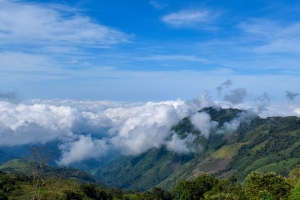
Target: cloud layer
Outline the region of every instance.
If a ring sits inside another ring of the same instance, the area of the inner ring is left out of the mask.
[[[37,143],[43,143],[54,140],[60,140],[61,144],[59,148],[62,152],[61,157],[60,164],[67,164],[89,158],[94,158],[106,155],[108,151],[116,151],[126,155],[138,154],[146,151],[152,148],[158,148],[165,144],[170,149],[177,150],[172,147],[172,144],[180,142],[177,138],[170,138],[172,134],[170,131],[171,126],[175,124],[184,117],[205,106],[211,105],[209,101],[200,98],[185,102],[180,100],[173,101],[140,103],[125,104],[120,102],[96,101],[48,100],[49,101],[32,100],[25,103],[15,104],[5,101],[0,102],[0,146],[8,146]],[[184,152],[181,147],[180,152]]]
[[[218,123],[211,120],[210,116],[205,113],[198,113],[197,111],[204,107],[211,106],[231,107],[235,106],[242,109],[251,109],[246,103],[234,104],[235,102],[225,102],[219,103],[211,101],[207,93],[203,93],[199,98],[186,101],[179,100],[159,102],[135,103],[131,103],[104,101],[45,100],[36,99],[20,103],[19,104],[5,100],[0,101],[0,146],[9,146],[50,142],[48,141],[58,140],[61,153],[59,164],[65,165],[91,158],[99,158],[113,152],[117,152],[126,155],[136,155],[153,148],[159,148],[164,146],[170,150],[179,153],[187,153],[194,150],[190,147],[196,136],[188,133],[186,138],[182,139],[177,136],[174,132],[170,131],[171,127],[187,116],[191,116],[191,121],[195,128],[199,130],[204,137],[208,138],[212,131],[219,133],[231,133],[239,126],[240,122],[248,119],[250,115],[241,115],[232,121],[225,124],[217,129]],[[282,110],[275,107],[266,106],[264,110],[256,109],[262,117],[277,115],[300,115],[300,109],[296,106],[291,106]],[[251,111],[256,111],[253,107]]]

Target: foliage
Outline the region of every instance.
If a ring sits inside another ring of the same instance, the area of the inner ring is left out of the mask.
[[[218,180],[211,176],[206,174],[201,174],[196,180],[192,181],[188,181],[184,180],[179,181],[177,185],[174,190],[175,194],[178,199],[185,200],[192,200],[202,198],[204,197],[204,193],[211,190],[214,186],[215,185],[217,184]]]
[[[300,179],[300,166],[297,167],[290,171],[288,176],[289,178],[288,180],[291,185],[297,185],[295,184],[299,183]]]
[[[149,191],[145,192],[142,197],[143,200],[151,200],[155,199],[160,200],[170,200],[174,199],[174,196],[169,192],[165,191],[162,189],[158,187],[154,187]]]
[[[295,186],[291,191],[290,199],[292,200],[296,200],[300,199],[300,182],[299,180]]]
[[[274,173],[269,173],[253,172],[247,176],[245,186],[240,185],[237,181],[236,177],[232,176],[227,179],[219,179],[207,174],[202,174],[194,180],[182,180],[178,182],[172,193],[164,190],[158,187],[154,187],[150,190],[143,193],[135,191],[127,191],[99,186],[92,183],[80,183],[76,181],[45,177],[44,184],[41,188],[41,192],[40,199],[45,200],[57,199],[64,200],[93,200],[91,199],[100,200],[170,200],[174,199],[187,200],[199,199],[214,200],[256,200],[260,199],[269,200],[289,199],[293,200],[300,199],[300,181],[293,187],[288,183],[287,179]],[[34,187],[27,176],[0,172],[0,200],[15,199],[32,199],[32,190]]]
[[[262,199],[260,198],[266,199],[264,198],[271,199],[281,199],[286,196],[289,192],[291,188],[291,186],[287,181],[285,178],[280,175],[276,175],[274,172],[262,173],[254,171],[246,177],[245,193],[248,198],[251,199]]]
[[[192,124],[189,116],[185,117],[177,124],[172,127],[172,130],[182,138],[186,137],[188,133],[196,135],[195,144],[202,147],[202,152],[196,152],[185,155],[179,155],[173,152],[167,151],[164,147],[157,149],[153,149],[139,155],[119,158],[99,168],[95,174],[96,177],[109,186],[127,189],[145,191],[150,189],[151,187],[158,186],[170,191],[180,179],[184,179],[188,180],[199,175],[201,173],[207,173],[212,174],[217,177],[227,178],[235,172],[239,183],[243,182],[246,176],[253,171],[267,172],[272,171],[287,177],[289,171],[300,163],[300,119],[296,117],[272,117],[264,119],[251,113],[236,109],[224,109],[209,107],[201,110],[198,112],[205,112],[211,116],[211,120],[218,122],[220,129],[224,124],[229,123],[233,120],[238,120],[239,124],[236,130],[229,133],[211,133],[209,138],[202,137],[201,134]],[[208,158],[213,161],[207,161]]]
[[[94,175],[106,184],[112,187],[116,187],[121,189],[146,191],[157,185],[165,179],[171,175],[176,168],[176,165],[180,165],[188,161],[193,158],[193,155],[179,155],[169,151],[163,147],[159,149],[153,149],[147,152],[137,156],[121,157],[113,161],[106,166],[101,168]],[[117,179],[119,181],[114,181]],[[177,163],[174,165],[172,164]]]

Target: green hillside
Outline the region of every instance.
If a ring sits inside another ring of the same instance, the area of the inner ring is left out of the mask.
[[[19,159],[15,159],[7,162],[0,166],[0,171],[4,172],[8,172],[18,174],[30,175],[31,174],[37,169],[41,171],[41,176],[48,177],[67,179],[75,180],[81,182],[88,182],[97,184],[101,185],[105,185],[101,183],[91,175],[81,170],[72,168],[68,168],[64,167],[64,168],[49,166],[47,165],[42,168],[44,169],[40,169],[38,164],[36,163],[28,162],[27,160]]]
[[[124,189],[128,189],[147,190],[154,186],[158,186],[171,191],[180,179],[192,180],[205,172],[219,178],[227,178],[234,174],[240,182],[244,181],[246,175],[255,170],[263,172],[275,172],[282,175],[287,175],[290,170],[300,163],[300,119],[296,117],[272,117],[263,119],[258,116],[248,112],[235,109],[223,109],[210,107],[202,109],[198,112],[205,112],[210,115],[212,120],[218,122],[218,128],[221,129],[227,123],[237,119],[240,122],[236,130],[222,133],[212,132],[208,139],[204,138],[199,131],[194,128],[189,117],[184,118],[176,125],[172,129],[182,138],[186,137],[187,132],[197,135],[195,142],[201,145],[202,151],[189,154],[190,155],[179,155],[173,152],[169,152],[164,148],[151,150],[138,156],[121,157],[103,166],[96,171],[95,176],[107,185]]]

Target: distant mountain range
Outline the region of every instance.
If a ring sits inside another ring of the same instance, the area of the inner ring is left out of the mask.
[[[224,109],[210,107],[199,110],[199,113],[204,112],[211,116],[211,121],[217,122],[217,126],[210,134],[207,138],[198,130],[192,124],[190,116],[183,119],[171,129],[182,138],[186,138],[188,133],[197,136],[192,145],[201,145],[201,150],[188,154],[178,154],[169,151],[164,147],[157,149],[153,149],[147,152],[137,156],[123,156],[103,166],[95,171],[94,175],[104,183],[110,186],[125,189],[140,190],[142,191],[147,190],[154,186],[158,186],[164,189],[171,190],[180,179],[193,179],[199,175],[204,173],[208,173],[220,178],[227,178],[235,174],[240,182],[244,181],[245,176],[255,170],[263,172],[267,172],[272,171],[280,174],[285,175],[293,168],[300,164],[300,119],[296,117],[271,117],[264,119],[250,112],[230,108]]]
[[[212,107],[207,107],[195,113],[204,113],[210,117],[210,122],[212,125],[205,134],[195,124],[191,116],[186,117],[177,124],[173,126],[171,131],[183,140],[192,134],[194,140],[188,144],[188,148],[192,151],[189,153],[181,154],[170,151],[165,147],[150,150],[137,156],[121,156],[107,163],[93,159],[80,163],[75,164],[74,166],[85,170],[93,175],[96,179],[82,171],[77,171],[79,175],[85,177],[84,180],[99,181],[108,186],[122,189],[146,191],[155,186],[161,187],[167,190],[172,190],[178,181],[182,179],[194,179],[201,174],[206,173],[213,175],[219,178],[229,178],[232,174],[236,176],[239,182],[243,182],[245,177],[250,173],[255,170],[263,172],[275,172],[283,175],[287,175],[289,171],[300,164],[300,119],[294,116],[286,117],[277,117],[261,118],[257,115],[251,112],[232,108],[224,109]],[[14,160],[0,166],[0,170],[5,171],[14,170],[24,161]],[[0,151],[0,164],[17,157],[9,154],[9,151]],[[48,166],[49,173],[61,173],[68,168],[57,168]],[[69,168],[69,174],[74,174],[75,169]],[[50,147],[56,144],[48,144]]]

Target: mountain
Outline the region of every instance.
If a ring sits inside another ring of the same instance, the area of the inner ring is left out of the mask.
[[[15,156],[13,156],[7,153],[0,150],[0,165],[10,160],[15,158]]]
[[[42,176],[49,177],[65,179],[69,179],[76,180],[83,183],[87,182],[96,184],[104,186],[104,184],[103,184],[96,179],[91,175],[87,173],[82,170],[66,167],[55,167],[47,165],[43,167],[42,172],[43,170]],[[15,159],[7,162],[0,166],[0,171],[5,172],[9,172],[19,174],[28,174],[32,173],[34,169],[40,169],[38,164],[22,159]]]
[[[200,149],[188,154],[178,154],[168,151],[164,146],[159,149],[154,149],[137,156],[123,156],[104,165],[95,171],[94,175],[107,185],[124,189],[139,190],[144,191],[149,189],[154,186],[158,186],[171,191],[178,181],[182,179],[193,179],[201,174],[206,173],[211,174],[219,178],[227,178],[234,174],[241,183],[247,174],[255,170],[263,172],[267,172],[272,171],[284,175],[300,163],[300,119],[296,117],[271,117],[263,119],[251,112],[231,108],[225,109],[210,107],[197,111],[200,113],[206,113],[216,125],[210,132],[209,136],[205,137],[193,124],[190,116],[183,119],[171,129],[182,138],[186,138],[188,134],[194,134],[196,138],[190,147],[201,145]]]

